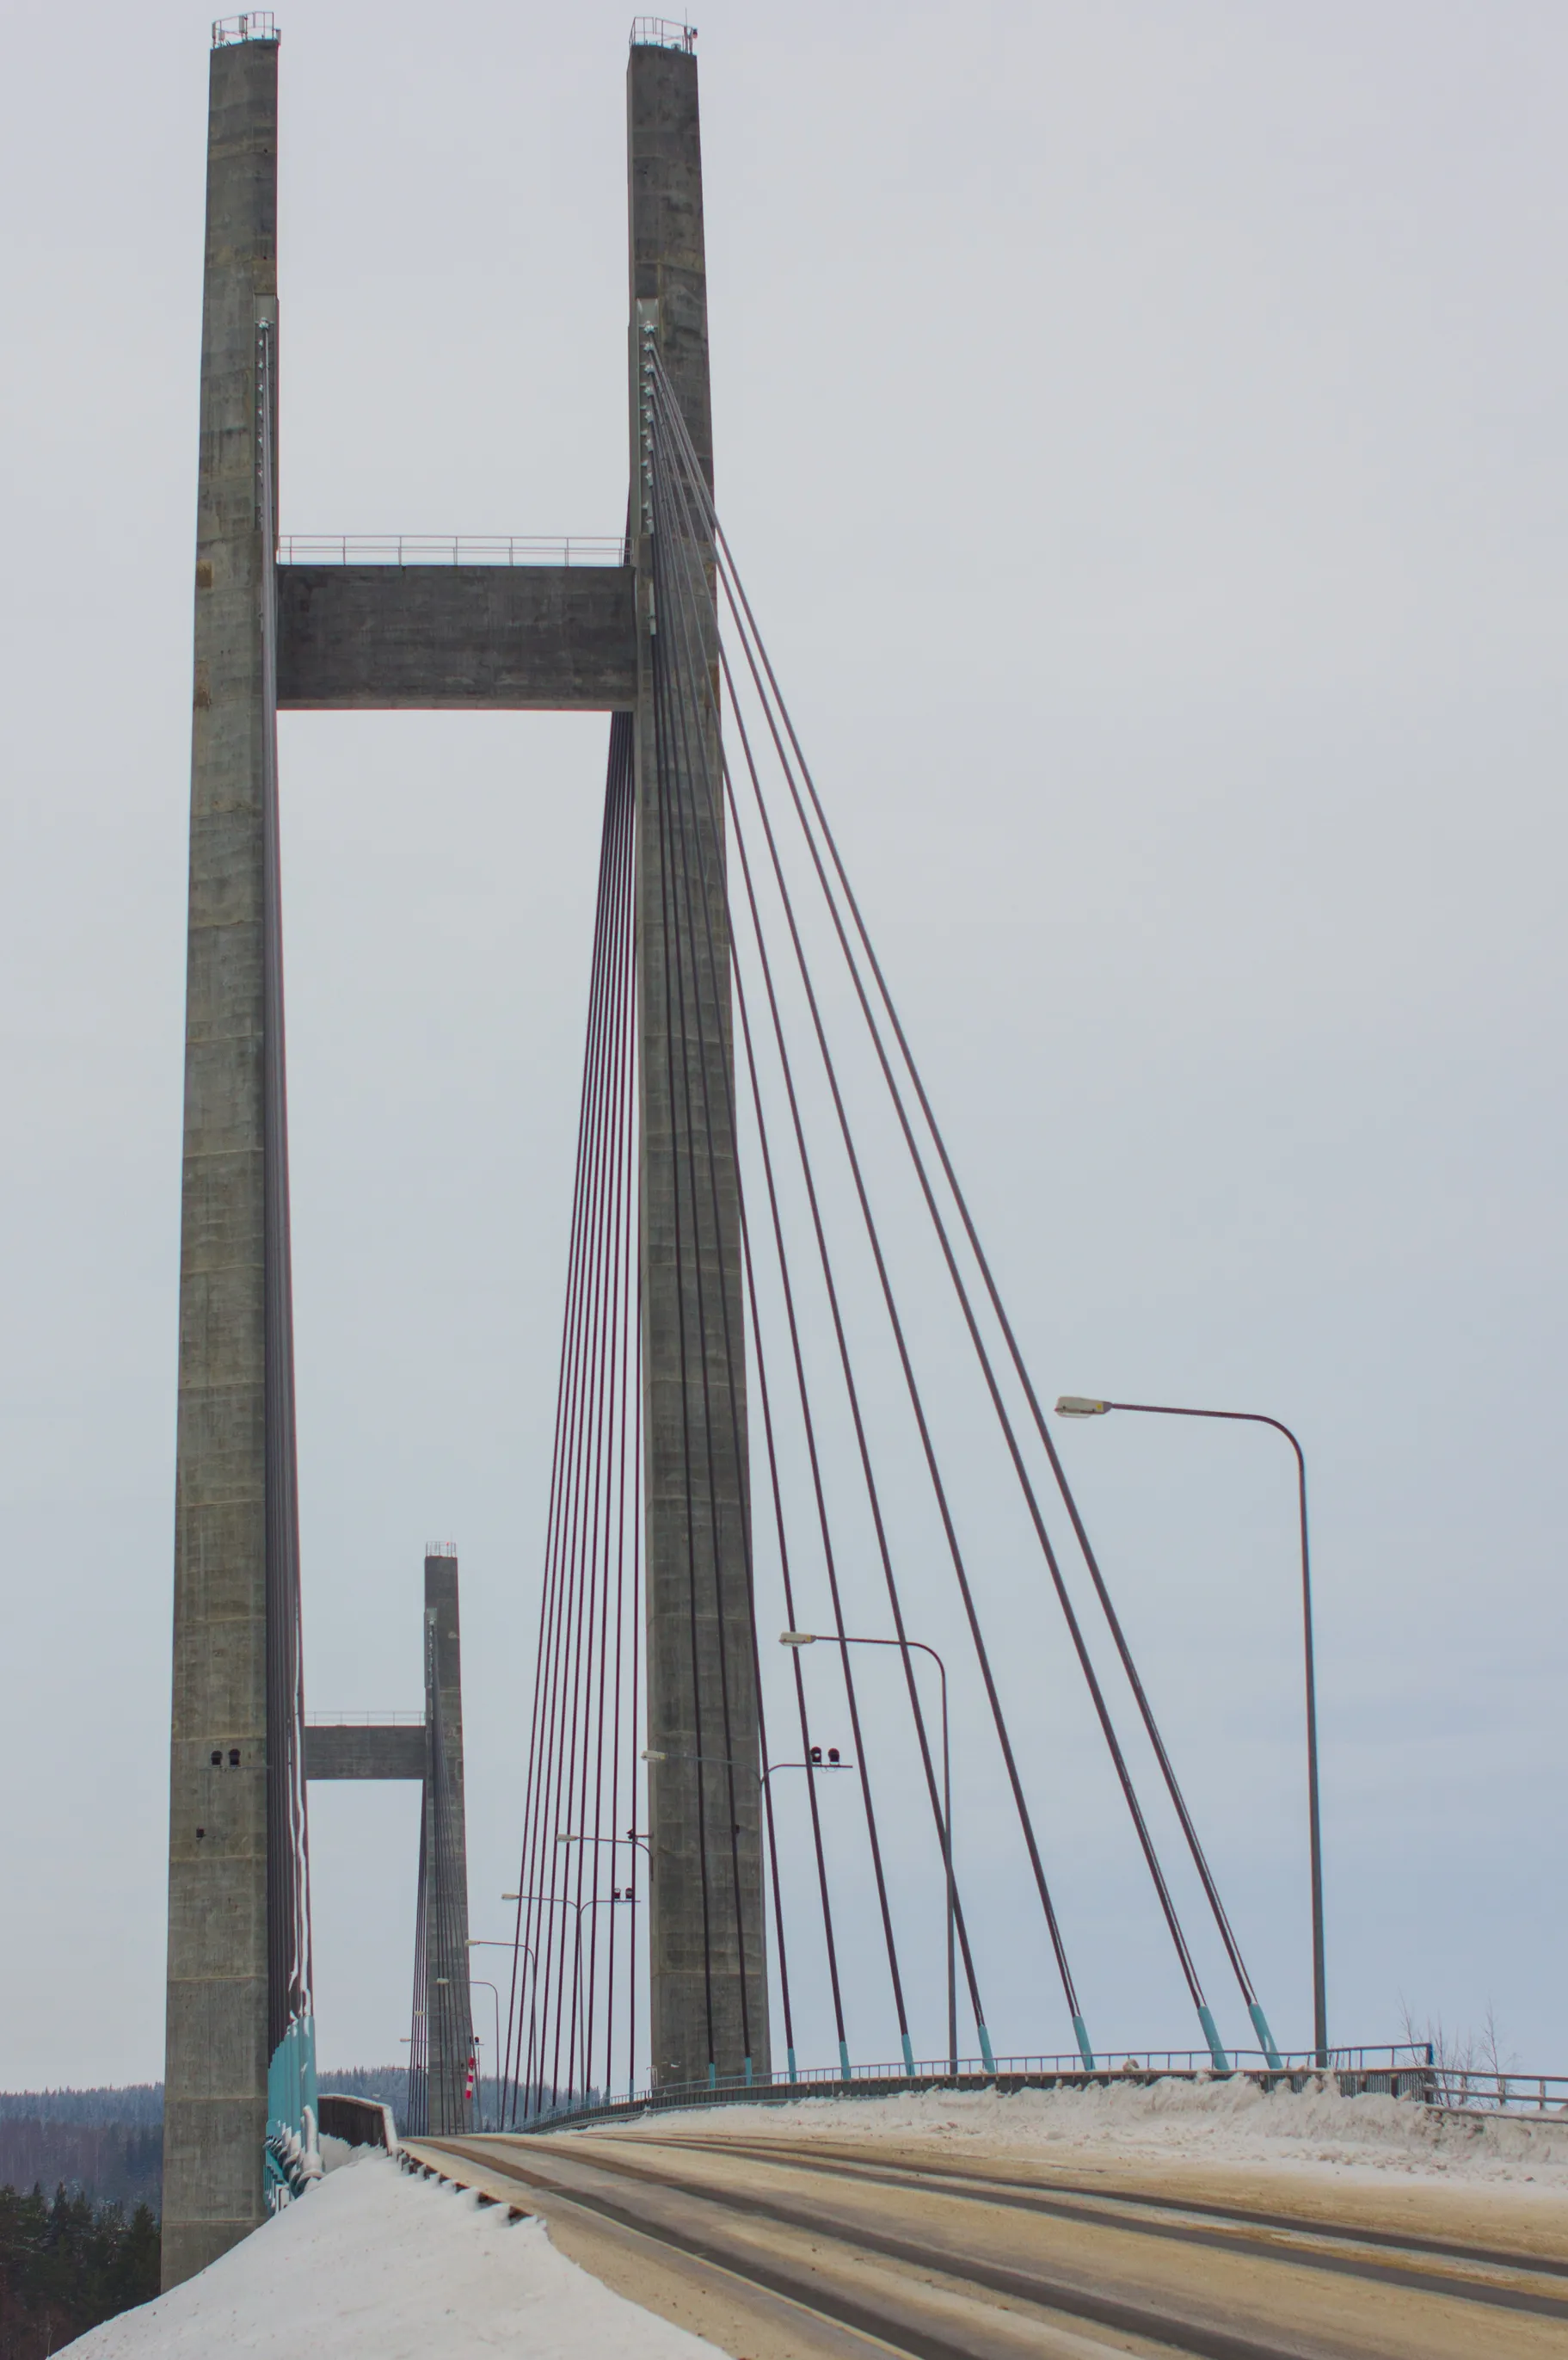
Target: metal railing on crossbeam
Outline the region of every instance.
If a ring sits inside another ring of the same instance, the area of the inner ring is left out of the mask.
[[[279,538],[277,553],[278,564],[352,564],[489,566],[555,565],[574,566],[618,565],[623,562],[625,544],[622,536],[437,536],[390,534],[321,535],[292,534]]]
[[[630,47],[658,47],[676,49],[692,55],[698,27],[679,20],[668,20],[648,16],[634,17],[630,39]]]
[[[355,1727],[424,1726],[424,1711],[397,1710],[394,1711],[355,1710],[312,1712],[306,1715],[307,1726]]]
[[[223,19],[214,20],[212,26],[212,47],[216,48],[251,42],[276,42],[279,38],[274,15],[270,12],[249,12]]]

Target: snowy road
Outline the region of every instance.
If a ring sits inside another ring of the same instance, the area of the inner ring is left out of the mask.
[[[1562,2360],[1568,2348],[1568,2210],[1554,2192],[1543,2200],[1395,2180],[1386,2188],[1360,2184],[1372,2175],[1327,2178],[1114,2157],[1048,2163],[1003,2151],[961,2153],[917,2137],[795,2136],[748,2110],[746,2122],[645,2125],[633,2132],[414,2143],[409,2154],[497,2202],[543,2216],[559,2250],[668,2320],[747,2360],[858,2360],[890,2348],[929,2360],[1105,2360],[1112,2353],[1188,2354],[1204,2360]]]

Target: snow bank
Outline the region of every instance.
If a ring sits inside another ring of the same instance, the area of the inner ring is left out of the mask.
[[[1457,2117],[1433,2113],[1413,2102],[1373,2095],[1347,2098],[1317,2082],[1303,2092],[1267,2091],[1244,2079],[1018,2092],[931,2092],[867,2100],[806,2099],[784,2105],[733,2106],[649,2117],[625,2131],[662,2136],[701,2125],[702,2135],[934,2142],[1058,2160],[1087,2152],[1222,2166],[1264,2164],[1342,2174],[1397,2172],[1453,2182],[1524,2185],[1568,2195],[1568,2122],[1562,2118]]]
[[[466,2360],[490,2354],[539,2360],[722,2360],[715,2347],[620,2298],[555,2251],[539,2220],[508,2221],[506,2212],[404,2174],[383,2154],[364,2150],[202,2273],[154,2302],[110,2321],[67,2347],[84,2360],[205,2360],[217,2352],[298,2360],[300,2353],[327,2352],[336,2360]]]

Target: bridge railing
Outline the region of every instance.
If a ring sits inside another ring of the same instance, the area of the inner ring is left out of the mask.
[[[679,49],[690,54],[693,52],[698,27],[678,20],[670,20],[650,16],[638,16],[634,19],[631,36],[631,47],[659,47]]]
[[[942,2089],[996,2090],[1006,2094],[1030,2088],[1106,2088],[1174,2079],[1204,2081],[1222,2079],[1208,2050],[1112,2051],[1091,2072],[1077,2053],[996,2059],[991,2068],[979,2059],[960,2060],[956,2075],[944,2060],[917,2061],[913,2071],[900,2062],[854,2066],[846,2076],[839,2066],[798,2069],[794,2077],[739,2078],[644,2087],[622,2099],[584,2099],[576,2092],[556,2108],[529,2117],[517,2126],[531,2133],[656,2111],[734,2103],[781,2104],[801,2096],[872,2097]],[[1445,2078],[1426,2044],[1385,2044],[1334,2049],[1325,2075],[1312,2051],[1286,2053],[1276,2069],[1261,2050],[1231,2051],[1233,2073],[1267,2088],[1303,2090],[1321,2076],[1345,2095],[1388,2095],[1446,2107]],[[1512,2076],[1518,2090],[1557,2087],[1568,2097],[1568,2077]],[[1471,2081],[1497,2083],[1495,2077],[1469,2076]]]
[[[350,1711],[326,1711],[307,1713],[306,1726],[354,1727],[424,1726],[425,1714],[420,1710],[403,1710],[384,1711],[357,1710]]]
[[[357,2095],[322,2092],[319,2096],[319,2128],[323,2135],[339,2138],[352,2147],[372,2146],[396,2154],[400,2145],[392,2109],[384,2103]]]
[[[626,547],[622,536],[436,536],[393,534],[334,535],[290,534],[279,538],[277,552],[278,564],[352,564],[487,566],[550,565],[555,567],[621,565]]]
[[[212,27],[212,47],[218,48],[250,42],[271,43],[278,38],[274,13],[266,11],[252,11],[213,21]]]
[[[1432,2070],[1433,2103],[1455,2112],[1503,2114],[1514,2116],[1568,2115],[1568,2076],[1452,2068],[1439,2065]]]

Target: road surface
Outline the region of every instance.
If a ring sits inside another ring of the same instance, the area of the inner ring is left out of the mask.
[[[1388,2189],[1276,2170],[1255,2174],[1108,2158],[1064,2163],[900,2144],[739,2134],[693,2126],[407,2143],[410,2162],[514,2210],[542,2215],[558,2247],[619,2291],[744,2360],[863,2360],[890,2351],[932,2360],[1103,2360],[1118,2354],[1247,2360],[1568,2360],[1568,2204],[1394,2180]]]

